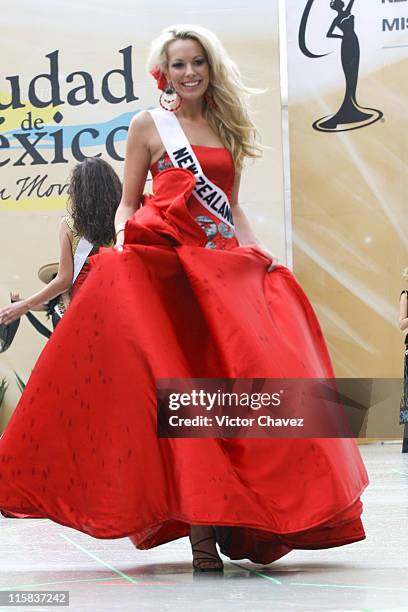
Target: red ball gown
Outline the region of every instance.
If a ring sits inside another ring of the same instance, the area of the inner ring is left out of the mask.
[[[124,250],[102,249],[92,260],[92,270],[39,357],[26,388],[0,442],[0,507],[8,511],[46,517],[101,539],[130,536],[137,547],[144,550],[187,535],[190,523],[215,525],[221,551],[232,559],[246,558],[268,564],[294,549],[313,549],[337,546],[363,539],[360,496],[368,480],[356,443],[349,439],[158,439],[156,432],[156,378],[333,377],[333,373],[325,342],[312,307],[291,272],[284,265],[267,274],[268,259],[254,247],[238,245],[228,226],[219,223],[192,195],[196,178],[187,169],[163,168],[163,160],[152,167],[154,195],[145,196],[143,205],[127,223]],[[234,178],[234,165],[229,151],[219,148],[193,147],[206,176],[230,197]]]

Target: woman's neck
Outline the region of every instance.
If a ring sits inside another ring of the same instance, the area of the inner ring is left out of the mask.
[[[183,100],[180,109],[176,112],[176,116],[180,119],[184,119],[188,121],[195,121],[203,119],[203,99],[201,98],[197,100],[189,101]]]

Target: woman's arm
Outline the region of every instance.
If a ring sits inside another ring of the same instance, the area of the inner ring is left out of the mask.
[[[72,234],[64,219],[61,220],[59,232],[60,252],[59,268],[56,277],[40,291],[29,297],[21,300],[1,309],[0,312],[0,324],[8,324],[25,314],[30,310],[49,301],[50,299],[54,298],[70,288],[72,284],[73,272],[73,262],[71,242],[72,238]]]
[[[254,234],[251,228],[247,218],[243,210],[238,203],[238,199],[241,175],[237,173],[235,177],[232,193],[231,202],[232,212],[234,220],[235,232],[238,241],[240,245],[252,245],[258,247],[271,261],[268,271],[272,271],[278,262],[278,258],[261,244]]]
[[[140,206],[151,158],[148,142],[148,136],[151,119],[147,111],[135,116],[132,120],[129,129],[125,155],[123,189],[121,201],[115,215],[116,241],[116,247],[121,247],[124,240],[124,227],[126,222],[135,212]]]
[[[400,301],[399,326],[402,332],[408,329],[408,303],[407,294],[404,290],[400,298]]]
[[[15,302],[22,301],[24,298],[21,297],[19,293],[15,292],[10,292],[10,299],[12,303]],[[31,310],[35,312],[38,311],[47,311],[48,307],[47,303],[45,303],[31,308]]]
[[[259,242],[253,233],[246,216],[243,210],[238,203],[239,195],[239,191],[241,179],[241,176],[238,172],[235,177],[232,193],[231,204],[234,221],[236,237],[240,245],[252,244],[260,246]]]

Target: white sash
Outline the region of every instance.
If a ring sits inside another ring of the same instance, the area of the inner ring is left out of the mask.
[[[163,144],[174,166],[192,171],[196,178],[196,184],[193,191],[194,195],[201,204],[210,212],[233,229],[234,225],[230,204],[227,197],[223,190],[210,181],[204,174],[196,156],[175,114],[160,108],[157,108],[149,111],[153,119]]]
[[[91,252],[94,245],[92,244],[86,239],[83,237],[79,240],[74,257],[74,267],[72,281],[72,285],[74,284],[85,263],[88,256]],[[70,298],[69,291],[63,292],[60,297],[60,302],[54,306],[54,310],[61,319],[70,303]]]
[[[72,285],[73,285],[84,265],[88,256],[92,252],[93,246],[88,240],[83,237],[81,237],[77,246],[74,257],[74,269],[73,274]]]

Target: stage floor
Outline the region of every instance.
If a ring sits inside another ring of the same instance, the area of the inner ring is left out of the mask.
[[[70,610],[80,611],[147,610],[251,611],[278,610],[335,611],[408,610],[408,454],[401,455],[401,444],[388,443],[384,445],[377,444],[360,447],[372,482],[364,496],[364,519],[367,535],[366,541],[336,549],[316,551],[295,551],[270,566],[258,566],[246,561],[230,562],[225,559],[225,575],[192,575],[189,541],[185,538],[149,551],[137,551],[128,539],[114,540],[98,540],[46,520],[22,520],[1,518],[0,590],[70,591]],[[14,607],[18,610],[46,610],[57,609],[38,605],[31,607]]]

